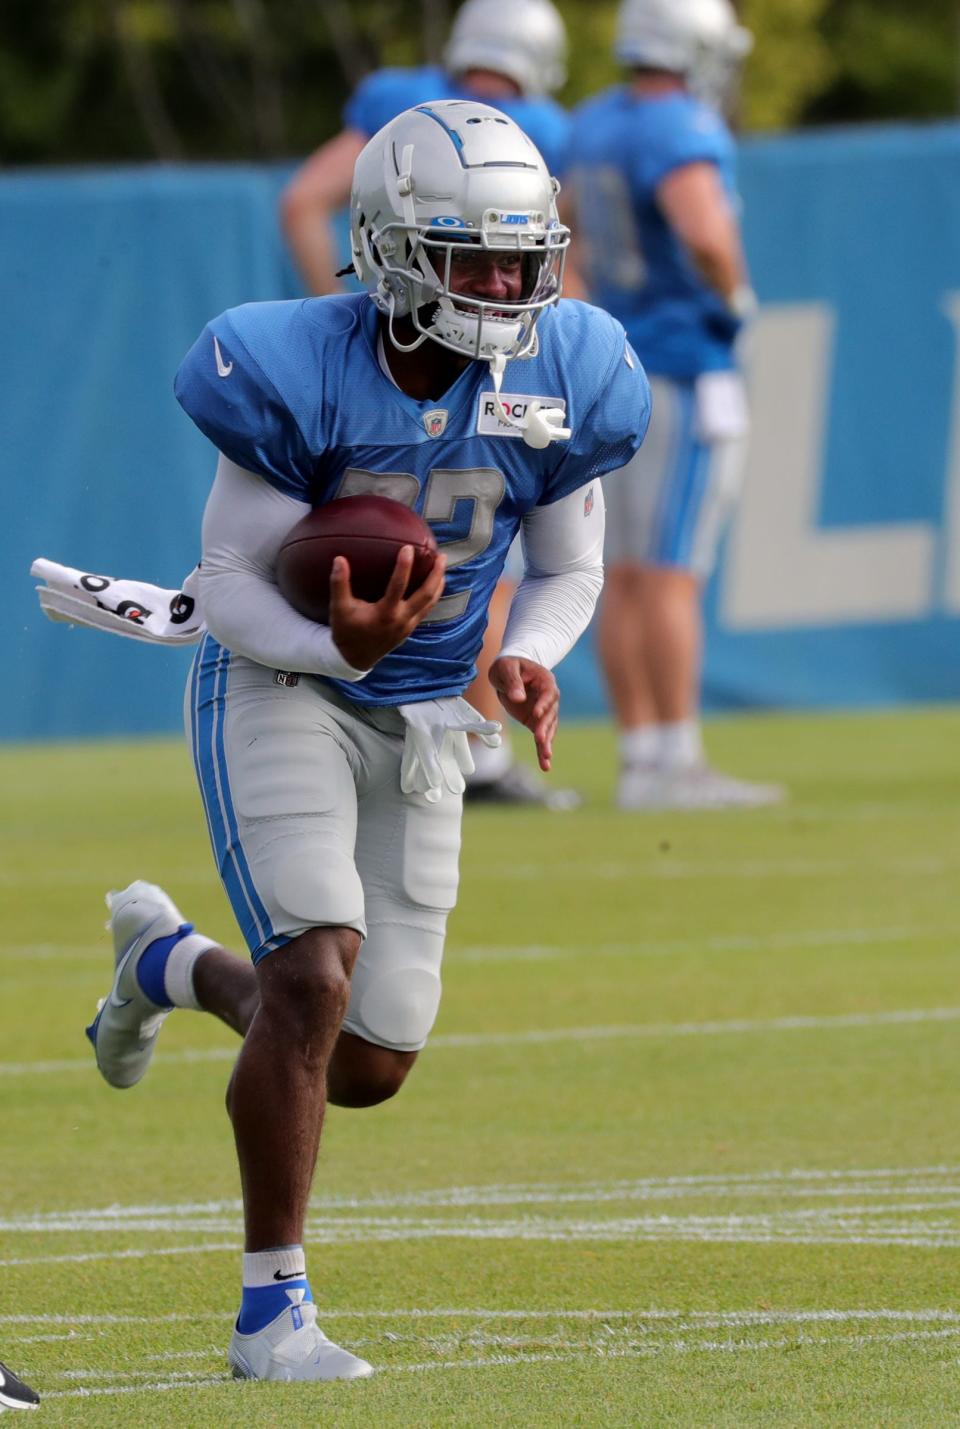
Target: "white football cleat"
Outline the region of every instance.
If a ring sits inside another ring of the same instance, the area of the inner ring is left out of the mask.
[[[653,801],[660,788],[662,776],[658,766],[652,763],[644,762],[628,764],[622,766],[617,788],[616,803],[618,808],[625,811],[640,811],[658,807]]]
[[[787,792],[782,785],[759,783],[738,779],[715,770],[704,762],[690,767],[669,770],[646,765],[627,766],[622,773],[618,788],[617,804],[621,809],[629,811],[683,811],[748,809],[766,807],[784,802]]]
[[[262,1330],[245,1336],[235,1328],[231,1339],[228,1356],[234,1377],[256,1380],[289,1381],[328,1381],[367,1378],[375,1372],[370,1364],[330,1341],[318,1328],[316,1306],[311,1302],[293,1304]]]
[[[136,881],[120,892],[112,891],[105,896],[110,915],[107,928],[112,931],[115,953],[115,972],[112,986],[106,998],[100,1000],[96,1019],[85,1031],[94,1048],[98,1067],[105,1080],[114,1087],[127,1088],[136,1084],[146,1072],[161,1027],[171,1008],[160,1007],[144,995],[137,978],[136,969],[141,955],[156,939],[193,931],[169,897],[158,887],[143,881]]]

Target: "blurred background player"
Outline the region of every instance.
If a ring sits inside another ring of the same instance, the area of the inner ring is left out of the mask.
[[[550,0],[467,0],[456,15],[444,54],[444,65],[380,69],[364,79],[345,106],[343,131],[320,147],[294,175],[281,197],[283,231],[309,292],[321,296],[341,291],[337,271],[340,267],[336,220],[348,201],[355,160],[371,136],[402,111],[431,100],[465,98],[490,103],[511,117],[537,145],[552,175],[563,175],[569,142],[570,117],[551,96],[566,80],[567,41],[564,23]],[[506,737],[496,749],[471,740],[476,770],[469,776],[466,800],[479,803],[534,804],[558,810],[574,809],[581,801],[575,791],[552,787],[516,759]],[[512,596],[523,571],[519,550],[512,552],[489,609],[487,632],[477,663],[478,674],[465,696],[488,719],[497,719],[500,704],[489,680],[489,669],[499,652]]]
[[[773,803],[784,797],[781,788],[737,780],[713,770],[705,761],[699,717],[702,658],[701,588],[713,568],[717,545],[740,485],[748,427],[745,397],[735,362],[734,343],[754,304],[740,241],[734,173],[734,144],[722,114],[751,41],[727,0],[623,0],[614,53],[629,70],[629,80],[586,101],[574,114],[571,178],[580,270],[591,298],[621,320],[651,380],[654,410],[647,442],[628,467],[604,480],[606,502],[605,585],[598,625],[599,653],[619,734],[620,772],[617,799],[623,809],[746,807]]]
[[[27,1385],[4,1364],[0,1361],[0,1412],[9,1409],[34,1409],[40,1404],[39,1395]]]

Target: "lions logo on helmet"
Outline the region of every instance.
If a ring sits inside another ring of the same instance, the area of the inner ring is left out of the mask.
[[[399,115],[371,138],[357,159],[351,203],[351,242],[354,270],[388,320],[388,333],[395,347],[416,347],[427,337],[462,355],[497,363],[535,353],[538,314],[559,299],[569,230],[559,222],[556,206],[557,185],[536,148],[514,121],[484,103],[452,100],[426,104]],[[492,301],[450,292],[453,250],[469,242],[491,251],[523,255],[523,285],[519,302]],[[399,341],[393,322],[407,316],[419,335],[412,344]]]
[[[660,69],[685,76],[691,90],[708,103],[723,107],[740,66],[754,44],[751,33],[739,24],[729,0],[623,0],[618,15],[615,55],[625,65]]]
[[[452,75],[461,75],[472,69],[488,70],[511,78],[525,96],[545,95],[559,89],[566,79],[566,34],[563,21],[550,0],[467,0],[456,15],[444,56],[444,66]]]

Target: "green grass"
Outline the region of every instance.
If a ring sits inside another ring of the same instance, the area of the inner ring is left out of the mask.
[[[231,913],[215,881],[187,756],[175,742],[2,750],[5,842],[0,877],[0,1354],[42,1390],[42,1424],[95,1425],[571,1426],[897,1426],[958,1424],[960,1202],[959,713],[946,709],[893,715],[744,719],[710,724],[711,753],[725,769],[789,783],[791,803],[759,813],[632,817],[612,810],[613,736],[602,728],[564,729],[556,777],[586,791],[587,807],[573,815],[472,810],[467,819],[461,900],[451,925],[443,1007],[433,1042],[397,1101],[369,1112],[331,1111],[313,1198],[308,1255],[326,1329],[379,1367],[372,1382],[314,1387],[233,1384],[224,1355],[238,1292],[239,1184],[222,1098],[234,1039],[214,1020],[183,1012],[169,1020],[152,1074],[130,1094],[113,1093],[97,1078],[81,1028],[107,986],[103,891],[141,876],[163,883],[200,928],[235,945]]]

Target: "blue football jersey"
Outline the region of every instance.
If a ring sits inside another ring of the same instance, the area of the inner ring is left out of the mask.
[[[349,100],[344,112],[345,124],[369,137],[405,110],[433,100],[478,98],[441,68],[432,66],[413,68],[389,68],[374,72],[363,80]],[[570,134],[570,117],[555,101],[547,97],[512,96],[488,102],[514,120],[541,151],[551,175],[562,175],[565,170]]]
[[[538,321],[539,355],[507,364],[502,397],[519,419],[533,396],[564,406],[571,439],[536,451],[496,415],[488,363],[472,361],[439,401],[420,402],[402,392],[384,375],[377,356],[378,312],[367,294],[352,294],[290,302],[256,303],[230,310],[209,324],[181,364],[175,383],[176,397],[202,432],[231,460],[312,507],[349,495],[376,493],[406,502],[428,520],[448,560],[444,596],[425,621],[358,684],[339,684],[346,697],[361,704],[389,705],[461,693],[471,682],[485,627],[488,603],[524,514],[539,504],[549,504],[628,462],[641,443],[649,420],[650,398],[646,377],[619,324],[600,309],[568,300],[544,312]]]
[[[730,369],[738,324],[717,295],[703,281],[658,207],[655,190],[667,175],[683,165],[705,161],[716,165],[731,200],[737,205],[733,139],[720,116],[683,91],[648,99],[620,86],[600,94],[576,109],[570,156],[570,183],[576,199],[575,234],[581,246],[580,260],[592,299],[620,319],[649,373],[690,379],[705,371]]]

